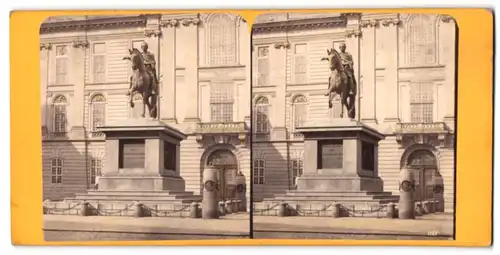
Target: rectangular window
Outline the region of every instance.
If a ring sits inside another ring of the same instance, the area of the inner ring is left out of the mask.
[[[303,84],[307,83],[307,45],[305,44],[295,44],[293,50],[293,72],[294,84]]]
[[[257,86],[264,86],[269,85],[269,47],[267,46],[261,46],[263,47],[258,47],[257,56]]]
[[[96,83],[104,83],[106,80],[106,48],[104,43],[94,43],[92,47],[92,70],[93,82]]]
[[[268,109],[269,105],[256,105],[255,108],[255,127],[254,129],[256,134],[263,133],[269,133],[269,126]]]
[[[102,170],[102,161],[99,159],[94,158],[90,160],[90,168],[89,179],[89,183],[93,185],[94,184],[96,183],[96,176],[101,176]]]
[[[265,180],[264,176],[265,172],[265,161],[260,159],[258,159],[253,161],[253,184],[264,184]]]
[[[292,178],[292,184],[294,187],[297,183],[296,182],[296,178],[301,176],[303,173],[303,161],[300,159],[294,159],[296,160],[292,160],[291,164]]]
[[[68,46],[66,45],[58,45],[60,46],[56,46],[56,55],[55,59],[56,63],[55,69],[55,83],[58,85],[64,84],[68,84],[68,71],[69,67],[68,50]]]
[[[433,83],[413,83],[410,87],[410,99],[411,121],[413,123],[431,123],[434,121],[433,116]]]
[[[221,123],[233,122],[233,106],[234,102],[233,91],[233,83],[229,82],[221,82],[217,83],[210,84],[210,101],[211,121],[214,122],[223,122]]]
[[[55,159],[52,159],[51,162],[51,183],[56,184],[60,184],[62,183],[63,165],[63,160],[59,158]]]
[[[53,131],[55,135],[64,135],[66,132],[66,105],[64,104],[55,104],[53,105],[54,113],[54,124]]]

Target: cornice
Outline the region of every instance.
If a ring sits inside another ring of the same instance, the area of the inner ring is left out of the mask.
[[[280,42],[287,41],[287,39],[290,43],[301,42],[308,40],[320,40],[325,39],[334,41],[337,40],[341,41],[345,39],[345,35],[344,31],[340,31],[332,33],[311,34],[305,35],[291,35],[286,37],[284,36],[278,36],[255,38],[252,39],[252,43],[254,46],[269,45]]]
[[[401,20],[398,18],[390,18],[386,19],[381,19],[380,22],[383,26],[387,27],[392,25],[395,26],[399,26],[397,25],[401,24]]]
[[[152,28],[147,28],[149,29],[144,29],[144,32],[143,33],[145,37],[160,37],[162,35],[162,31],[160,29]]]
[[[347,20],[345,16],[338,16],[340,17],[335,17],[317,18],[296,20],[282,21],[274,22],[258,23],[253,25],[252,32],[257,33],[262,33],[280,31],[287,29],[288,30],[299,30],[320,28],[339,27],[346,26]]]
[[[52,44],[50,43],[41,43],[40,46],[40,51],[47,50],[47,51],[52,50]]]
[[[346,37],[350,38],[353,37],[360,37],[362,36],[362,32],[359,27],[358,28],[346,29],[345,33]]]
[[[290,47],[290,43],[287,41],[283,42],[279,42],[274,44],[274,48],[277,49],[289,49]]]
[[[86,40],[77,40],[72,42],[72,47],[76,48],[80,48],[85,49],[83,48],[88,48],[89,44],[90,43]]]
[[[47,33],[62,32],[70,31],[72,32],[86,30],[109,29],[113,28],[132,27],[145,27],[147,23],[147,16],[143,15],[128,17],[114,17],[98,19],[85,20],[71,21],[67,21],[47,23],[42,23],[40,30],[41,34]]]

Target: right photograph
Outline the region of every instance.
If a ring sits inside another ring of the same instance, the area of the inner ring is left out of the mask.
[[[277,12],[260,15],[255,21],[252,30],[252,188],[253,238],[306,239],[355,239],[454,240],[455,214],[456,73],[458,34],[459,30],[453,17],[436,13],[389,13]]]

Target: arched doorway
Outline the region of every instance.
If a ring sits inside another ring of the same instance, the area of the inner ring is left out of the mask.
[[[216,150],[208,157],[207,162],[207,166],[214,167],[217,171],[217,177],[219,181],[218,190],[218,201],[224,201],[235,198],[236,187],[235,182],[238,171],[237,159],[231,151],[227,150]]]
[[[415,182],[415,201],[422,201],[437,198],[442,194],[443,189],[442,182],[442,178],[439,172],[436,158],[432,152],[427,149],[417,149],[411,153],[406,161],[406,166],[413,174]]]

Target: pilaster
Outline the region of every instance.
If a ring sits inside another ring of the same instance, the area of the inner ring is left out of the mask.
[[[383,33],[385,37],[384,45],[386,45],[388,50],[385,51],[386,57],[385,83],[387,96],[388,99],[386,105],[384,123],[396,123],[400,122],[399,110],[400,106],[400,101],[398,96],[399,86],[398,69],[399,65],[398,60],[399,47],[398,32],[398,27],[400,23],[399,17],[394,17],[396,18],[385,19],[381,21]]]
[[[273,105],[272,109],[274,110],[274,126],[277,128],[286,128],[285,118],[286,106],[286,51],[291,47],[289,42],[275,43],[273,48],[271,47],[271,66],[274,71],[275,75],[271,78],[272,84],[276,84],[276,96]]]
[[[176,60],[176,30],[179,24],[178,19],[170,19],[168,20],[162,20],[161,25],[162,37],[160,46],[161,52],[161,62],[162,64],[159,70],[161,74],[160,84],[159,87],[162,92],[160,96],[160,116],[162,120],[168,123],[177,123],[176,112]]]
[[[40,88],[40,95],[41,115],[41,119],[42,137],[47,135],[48,131],[47,124],[47,116],[50,110],[49,105],[47,102],[47,95],[48,77],[49,57],[49,53],[52,49],[52,45],[50,43],[46,44],[40,44],[40,83],[41,81]]]
[[[456,55],[455,53],[456,49],[456,45],[455,41],[456,35],[456,24],[454,19],[450,16],[445,15],[441,17],[439,28],[440,26],[439,33],[444,35],[440,39],[446,40],[442,62],[445,66],[445,81],[444,85],[446,93],[446,105],[444,117],[444,121],[446,122],[449,127],[453,127],[455,119],[455,82],[456,84],[455,78],[456,60],[455,62]]]
[[[186,35],[185,44],[185,61],[186,65],[185,74],[185,84],[187,92],[186,94],[191,98],[195,99],[190,102],[186,107],[186,114],[183,122],[200,122],[199,107],[199,74],[198,69],[199,65],[198,60],[198,55],[199,51],[198,46],[199,39],[198,32],[198,27],[200,23],[199,14],[195,17],[189,18],[184,18],[181,22],[181,24],[185,30],[185,37]]]
[[[345,40],[346,47],[346,51],[352,55],[353,60],[354,64],[353,66],[354,72],[354,76],[357,82],[356,110],[356,119],[360,119],[361,115],[360,106],[360,100],[362,88],[361,89],[360,72],[360,39],[362,36],[362,32],[360,28],[360,14],[356,13],[351,14],[347,15],[346,34],[346,42]]]
[[[84,101],[85,65],[85,50],[89,47],[89,43],[85,40],[72,41],[70,61],[72,68],[72,81],[70,82],[74,84],[74,94],[73,98],[71,102],[71,107],[72,111],[71,118],[72,127],[71,130],[70,135],[73,139],[84,138],[85,136],[84,113]]]
[[[372,19],[370,20],[362,20],[361,23],[363,37],[362,40],[363,43],[362,52],[363,59],[361,64],[362,82],[363,89],[362,94],[361,113],[361,120],[365,123],[377,123],[375,108],[376,109],[375,105],[376,101],[375,86],[376,80],[375,69],[376,61],[375,57],[376,43],[376,29],[379,25],[379,21]]]

